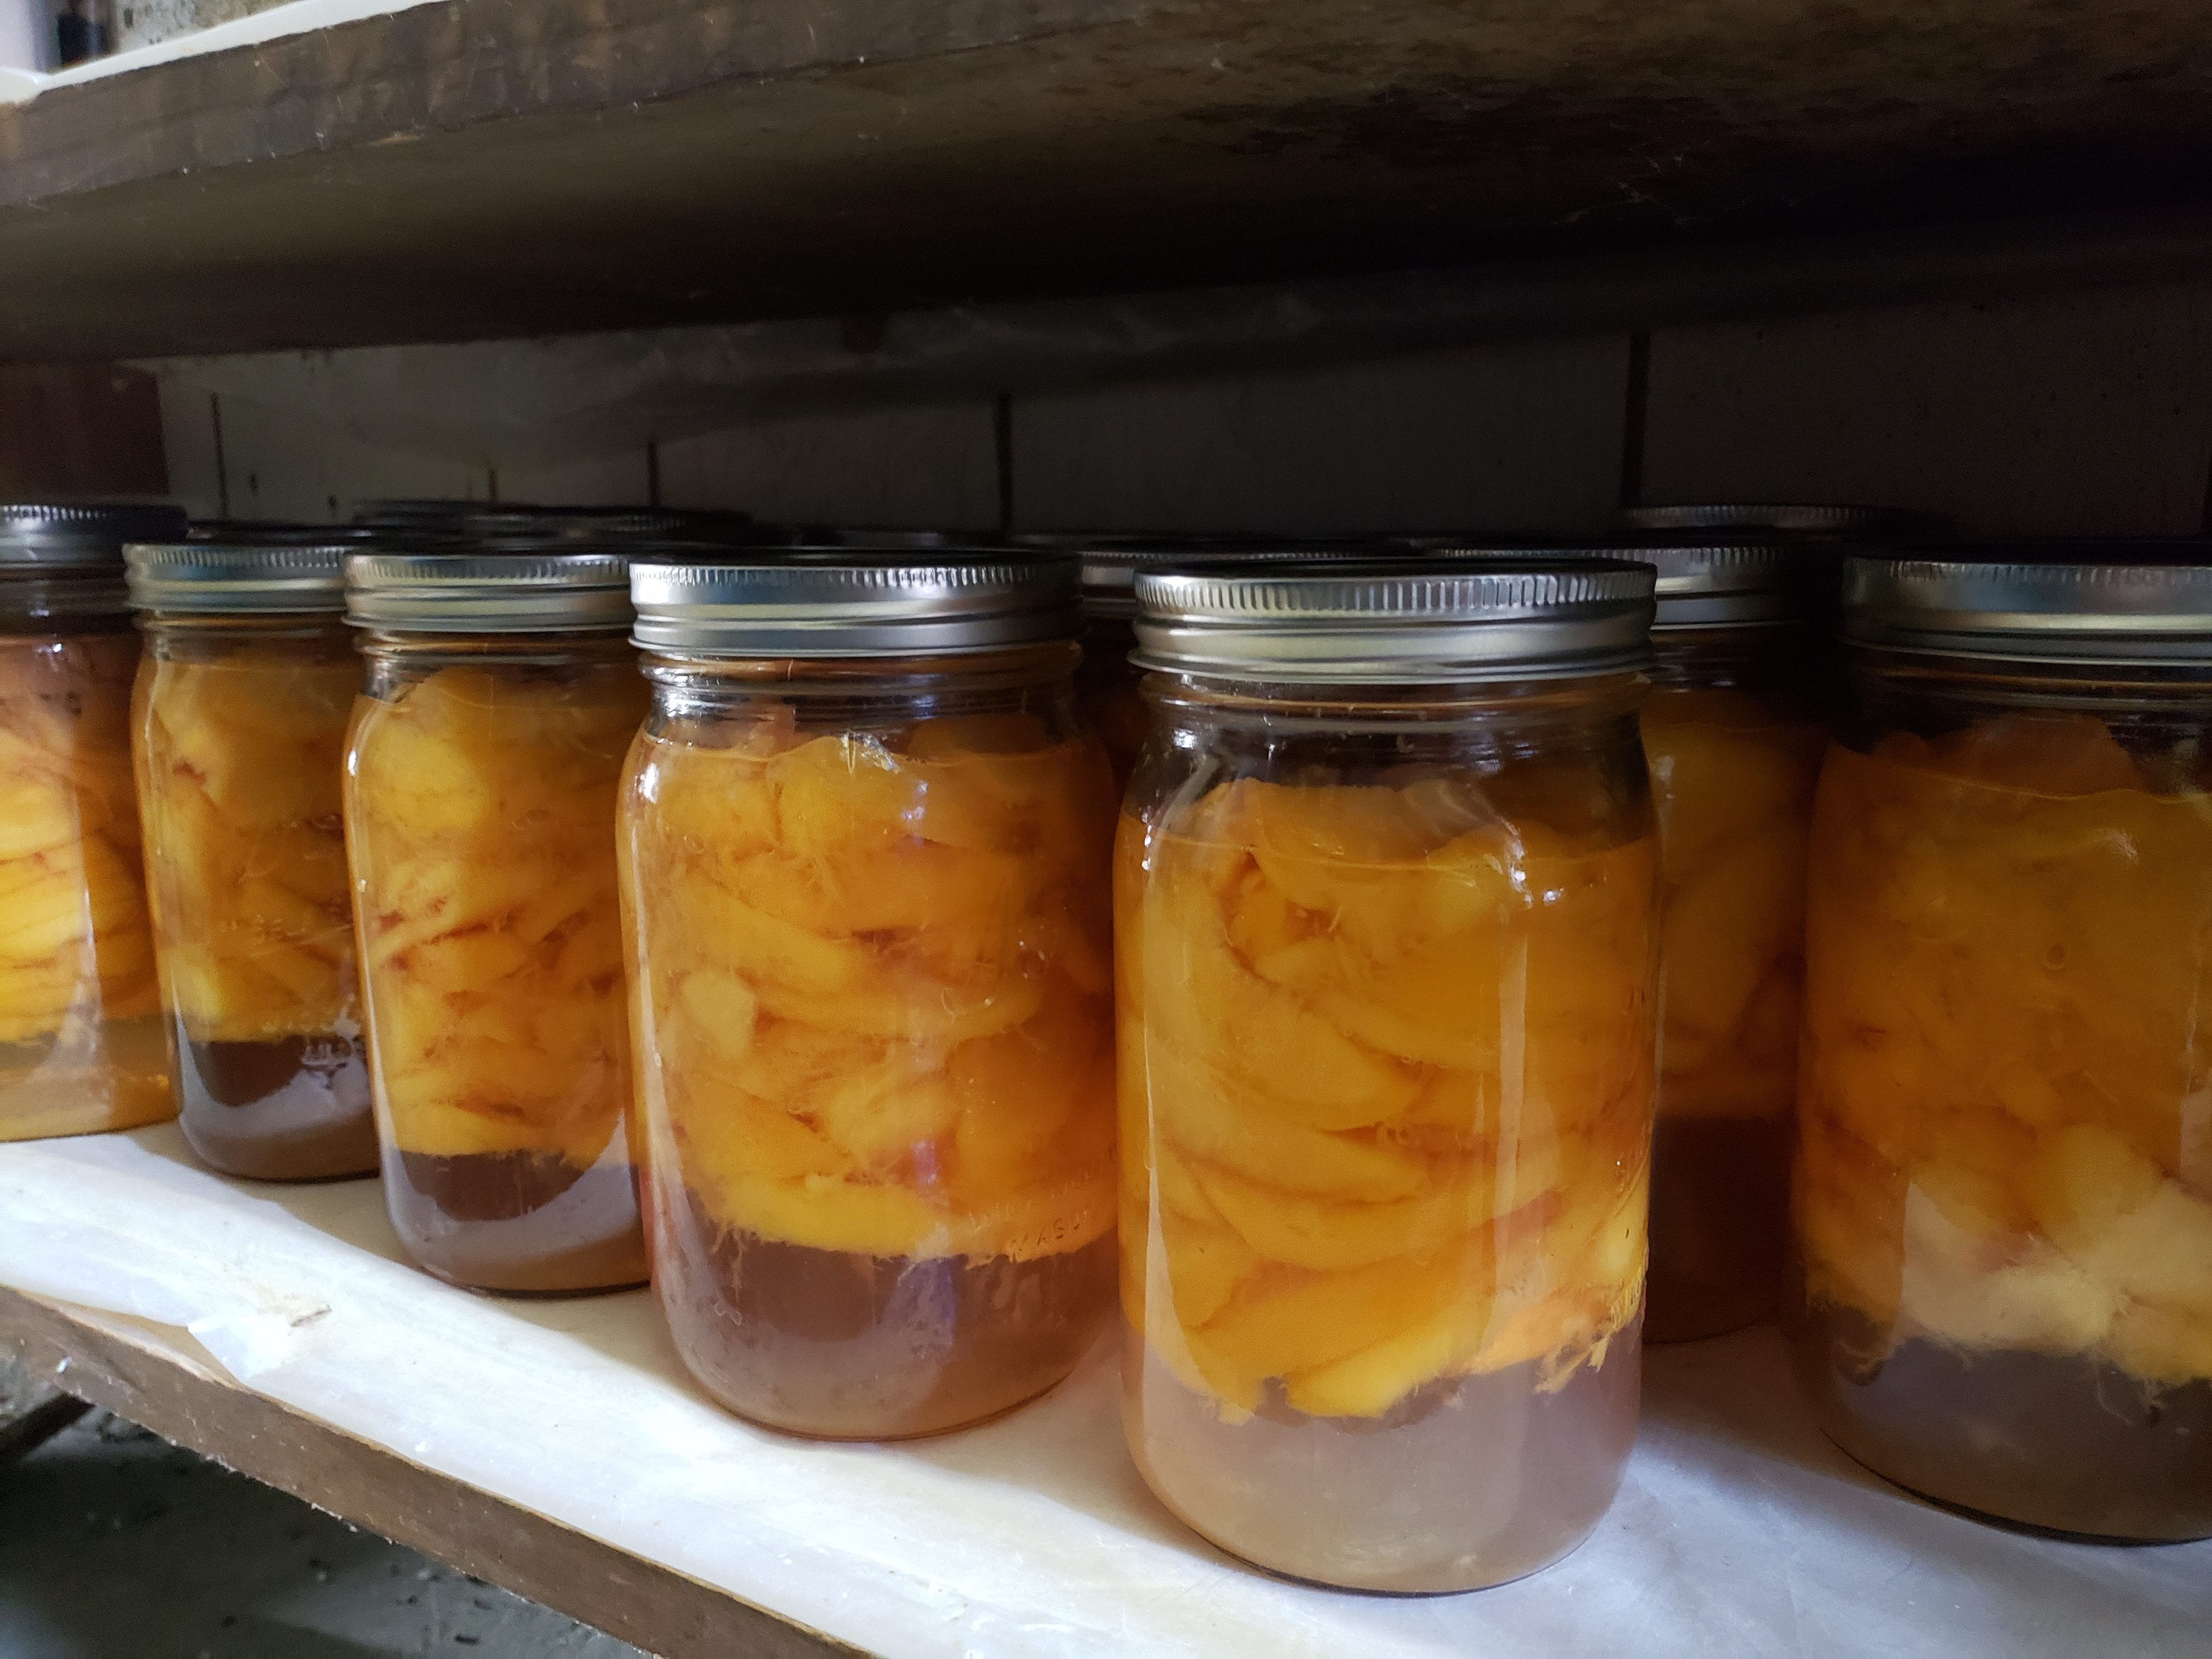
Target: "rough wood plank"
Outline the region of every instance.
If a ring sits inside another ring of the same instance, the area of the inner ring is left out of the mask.
[[[0,1467],[32,1451],[80,1419],[92,1406],[34,1376],[14,1361],[0,1358]]]
[[[930,7],[834,0],[459,0],[58,90],[0,114],[0,353],[128,354],[531,334],[568,329],[894,309],[1000,296],[1279,278],[1662,240],[2202,199],[2212,194],[2212,69],[2198,0],[2007,0],[1933,9],[1909,0],[1507,0],[1352,8],[1325,0],[959,0]]]
[[[181,1444],[350,1521],[672,1659],[738,1654],[785,1659],[859,1651],[404,1460],[133,1341],[114,1325],[0,1287],[0,1358],[12,1358],[35,1376],[61,1376],[70,1390]]]

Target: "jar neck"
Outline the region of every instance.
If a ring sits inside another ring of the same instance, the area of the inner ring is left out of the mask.
[[[1855,691],[1863,701],[1876,703],[1899,699],[1941,700],[1995,709],[2024,708],[2090,712],[2133,710],[2148,713],[2193,711],[2199,719],[2212,715],[2212,660],[2150,665],[2087,661],[2030,663],[1904,651],[1856,643],[1846,647],[1846,664]]]
[[[1049,685],[1073,678],[1080,648],[1069,640],[999,651],[927,657],[799,658],[720,658],[654,650],[642,653],[641,667],[664,702],[736,702],[763,696],[789,701],[887,698],[955,692],[992,693]]]
[[[1310,726],[1333,730],[1390,731],[1472,726],[1549,727],[1613,720],[1632,714],[1649,687],[1645,675],[1629,670],[1550,679],[1395,685],[1219,680],[1157,672],[1145,676],[1145,698],[1170,723],[1261,726]]]
[[[0,634],[20,635],[95,635],[131,631],[133,626],[126,586],[119,573],[113,575],[58,571],[38,574],[12,573],[0,580]]]
[[[1810,686],[1818,679],[1821,663],[1831,656],[1833,647],[1820,629],[1805,621],[1762,624],[1733,624],[1692,628],[1655,629],[1652,636],[1653,658],[1650,676],[1654,684],[1669,689],[1741,689],[1762,692]]]
[[[353,639],[342,611],[287,612],[179,612],[155,611],[137,613],[137,624],[157,651],[168,642],[203,642],[208,644],[296,641],[320,644],[342,641],[350,651]]]
[[[649,651],[642,665],[653,687],[653,710],[646,726],[649,734],[677,743],[720,746],[748,729],[771,748],[808,735],[870,738],[896,749],[924,721],[976,717],[1011,717],[991,741],[1018,748],[1073,739],[1084,728],[1075,704],[1074,672],[1080,648],[1071,640],[984,653],[924,658],[812,659],[717,659]]]
[[[573,667],[599,665],[633,666],[638,655],[623,629],[481,634],[355,629],[360,653],[373,665],[413,673],[453,666]]]
[[[1856,644],[1846,654],[1853,696],[1843,740],[1864,752],[1893,732],[1909,732],[1934,740],[2002,720],[2093,720],[2141,765],[2152,787],[2196,791],[2212,787],[2212,662],[2150,665],[2078,662],[2033,664],[1903,652]]]

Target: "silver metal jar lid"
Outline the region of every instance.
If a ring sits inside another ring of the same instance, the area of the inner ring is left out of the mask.
[[[2187,662],[2212,665],[2212,544],[2059,543],[1983,549],[1972,557],[1852,557],[1844,562],[1843,635],[1851,642],[1915,653],[2030,662],[2154,665]]]
[[[1474,546],[1437,542],[1427,549],[1432,556],[1485,561],[1631,561],[1652,566],[1656,572],[1654,631],[1800,623],[1822,613],[1824,587],[1832,591],[1835,567],[1834,551],[1802,543],[1766,539],[1717,542],[1624,538],[1601,545]]]
[[[1380,550],[1373,541],[1221,534],[1165,537],[1131,533],[1038,532],[1015,537],[1017,545],[1073,555],[1079,562],[1082,603],[1091,617],[1133,617],[1138,613],[1133,585],[1139,571],[1186,568],[1196,564],[1216,565],[1294,562],[1338,556],[1376,557]]]
[[[310,533],[303,539],[227,542],[202,541],[133,544],[125,550],[130,599],[133,608],[149,611],[201,614],[339,613],[345,609],[344,559],[357,544],[348,541],[318,544]]]
[[[1650,506],[1620,509],[1620,522],[1630,530],[1693,533],[1719,532],[1771,532],[1830,538],[1856,538],[1893,540],[1930,538],[1950,534],[1954,521],[1946,514],[1914,509],[1854,504],[1740,502]]]
[[[684,533],[693,517],[744,522],[743,514],[689,514],[683,511],[641,506],[556,506],[459,500],[379,500],[361,504],[355,513],[355,525],[369,530],[471,539],[554,538],[592,541],[643,538],[664,538]]]
[[[118,581],[123,572],[123,546],[130,542],[182,540],[187,532],[188,518],[181,508],[154,503],[0,503],[0,578],[71,573],[107,574]]]
[[[1523,556],[1518,560],[1393,559],[1254,570],[1230,567],[1137,574],[1137,665],[1200,678],[1310,682],[1404,684],[1563,677],[1637,667],[1647,660],[1656,574],[1650,566],[1614,559],[1563,560]]]
[[[345,546],[361,549],[380,544],[380,532],[364,526],[247,519],[223,520],[192,520],[185,539],[190,542],[234,547],[264,546],[297,547]]]
[[[352,552],[344,559],[346,616],[356,625],[404,633],[526,633],[621,629],[633,617],[629,597],[629,554],[604,549],[564,552],[498,553]]]
[[[1080,626],[1076,562],[1067,558],[1016,557],[986,549],[899,556],[855,551],[797,554],[699,562],[641,556],[631,568],[631,592],[638,615],[633,641],[646,649],[685,654],[753,658],[811,658],[963,654],[1074,637]]]

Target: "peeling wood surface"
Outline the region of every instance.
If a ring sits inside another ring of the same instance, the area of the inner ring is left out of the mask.
[[[258,1395],[119,1319],[64,1307],[0,1286],[0,1361],[33,1380],[55,1378],[79,1400],[102,1406],[174,1442],[348,1520],[672,1659],[739,1654],[769,1659],[811,1659],[859,1652],[527,1510],[517,1508]]]
[[[1335,0],[961,0],[927,7],[857,0],[453,0],[330,30],[59,89],[0,112],[0,356],[136,355],[436,339],[908,308],[998,298],[1327,275],[1663,242],[2201,200],[2212,197],[2212,73],[2200,0],[1999,0],[1936,9],[1905,0],[1510,0],[1347,6]]]

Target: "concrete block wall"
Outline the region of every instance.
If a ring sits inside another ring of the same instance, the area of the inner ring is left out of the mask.
[[[553,464],[499,466],[456,459],[444,443],[368,442],[325,428],[285,402],[283,374],[258,374],[251,399],[163,374],[161,407],[172,489],[198,514],[323,519],[378,495],[445,495],[555,502],[629,501],[745,507],[763,517],[959,528],[1304,531],[1492,529],[1572,534],[1599,529],[1619,503],[1711,499],[1851,500],[1948,510],[1970,533],[2181,533],[2204,528],[2212,462],[2212,285],[2107,289],[2051,298],[1836,313],[1774,324],[1742,324],[1453,349],[1327,367],[1143,380],[1038,392],[980,392],[835,410],[752,409],[716,430],[642,439]],[[426,410],[480,361],[471,347],[422,354],[411,372]]]

